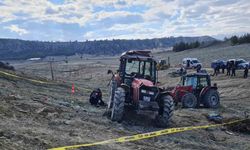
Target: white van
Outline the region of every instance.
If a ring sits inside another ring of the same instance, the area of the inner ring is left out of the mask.
[[[187,69],[196,68],[199,66],[202,67],[202,62],[201,64],[197,58],[184,58],[182,61],[182,66]]]

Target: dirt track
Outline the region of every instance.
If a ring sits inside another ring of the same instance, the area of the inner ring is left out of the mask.
[[[161,129],[155,127],[152,120],[153,115],[137,115],[129,114],[125,115],[125,120],[121,123],[112,122],[103,115],[105,108],[100,108],[92,107],[88,102],[89,91],[94,88],[99,87],[104,91],[104,99],[107,103],[108,96],[107,86],[110,76],[106,75],[107,68],[115,70],[118,61],[114,58],[112,59],[98,59],[79,61],[69,61],[69,64],[61,63],[55,64],[55,76],[58,81],[51,85],[33,83],[25,80],[8,77],[0,75],[0,145],[1,149],[45,149],[54,147],[100,141],[117,137],[158,130]],[[247,122],[240,128],[245,132],[239,132],[234,128],[228,128],[224,127],[191,131],[158,137],[150,139],[139,141],[120,144],[111,144],[86,148],[81,149],[128,149],[199,149],[250,149],[250,143],[249,122]],[[232,119],[244,118],[244,112],[250,113],[250,79],[242,79],[242,73],[237,71],[237,77],[233,78],[221,74],[216,77],[212,77],[213,82],[217,82],[221,96],[221,107],[216,110],[200,108],[201,109],[183,109],[177,107],[171,122],[170,127],[177,127],[197,125],[204,125],[210,123],[205,116],[214,112],[219,113],[223,116],[225,121]],[[26,73],[31,77],[40,76],[49,78],[49,68],[47,62],[34,63],[30,62],[26,63],[16,63],[16,67],[19,75],[27,76]],[[167,75],[169,71],[160,71],[159,75],[162,86],[173,86],[178,82],[179,78],[172,78]],[[73,73],[72,74],[59,71],[76,68],[80,70]],[[74,83],[76,88],[76,93],[72,96],[71,91],[71,84]],[[20,71],[25,72],[23,75]]]

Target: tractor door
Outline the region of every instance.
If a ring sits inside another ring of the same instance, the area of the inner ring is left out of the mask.
[[[198,83],[197,78],[196,76],[186,76],[188,77],[184,77],[183,80],[183,86],[192,86],[192,89],[196,89],[197,85],[197,81]]]
[[[208,87],[210,87],[210,80],[208,76],[202,76],[198,77],[198,84],[196,89],[197,95],[197,97],[201,98],[205,93]]]
[[[184,85],[187,86],[192,86],[192,93],[198,98],[200,93],[202,89],[202,86],[200,86],[200,78],[198,76],[194,75],[195,76],[187,76],[185,79]]]

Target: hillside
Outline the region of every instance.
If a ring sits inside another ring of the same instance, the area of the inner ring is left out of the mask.
[[[174,52],[170,51],[166,52],[160,52],[155,54],[156,57],[160,59],[167,59],[167,57],[170,57],[170,62],[173,64],[177,64],[181,63],[182,59],[186,57],[195,57],[199,59],[206,67],[210,67],[211,60],[212,61],[216,59],[223,59],[225,60],[233,58],[242,58],[246,60],[250,61],[250,44],[244,44],[232,46],[229,42],[220,42],[207,47],[202,48],[190,49],[185,51],[179,52]]]
[[[141,114],[129,113],[125,114],[123,122],[119,123],[110,121],[104,114],[106,108],[90,106],[89,101],[89,95],[92,89],[99,87],[103,92],[103,100],[107,103],[109,98],[107,85],[111,77],[107,72],[108,69],[117,70],[119,58],[115,57],[95,57],[87,59],[82,59],[71,56],[68,63],[60,61],[54,63],[53,66],[56,81],[45,80],[44,78],[50,78],[50,70],[48,62],[43,60],[38,62],[26,61],[9,61],[16,68],[16,72],[10,71],[11,74],[17,74],[24,78],[15,78],[12,76],[7,76],[0,72],[0,145],[1,149],[45,149],[62,146],[94,142],[147,132],[160,130],[161,128],[155,127],[153,122],[154,114]],[[179,133],[151,138],[134,142],[101,145],[80,149],[109,150],[113,150],[122,149],[126,150],[137,149],[150,150],[173,149],[211,149],[215,150],[228,149],[249,149],[250,125],[249,120],[240,124],[215,128],[195,130]],[[179,104],[175,109],[169,128],[176,127],[192,126],[214,124],[214,122],[208,120],[206,116],[215,113],[219,113],[223,118],[223,122],[230,120],[243,119],[250,111],[250,88],[249,90],[250,79],[242,79],[242,71],[237,71],[236,77],[228,77],[223,74],[211,78],[213,83],[217,83],[219,92],[221,97],[221,106],[217,109],[208,109],[204,108],[196,109],[183,109]],[[226,43],[222,43],[210,47],[185,51],[177,53],[167,52],[154,54],[157,58],[170,56],[171,60],[173,66],[179,63],[182,57],[192,56],[200,58],[203,63],[209,63],[211,59],[220,58],[237,57],[250,58],[249,50],[250,46],[247,44],[235,46],[231,46]],[[158,72],[161,85],[165,87],[174,86],[178,83],[179,78],[173,78],[167,75],[174,68]],[[40,84],[30,80],[25,80],[25,78],[40,80],[47,83]],[[74,82],[76,93],[71,95],[71,86]],[[76,70],[71,72],[65,72],[68,70]],[[208,70],[210,74],[213,70]]]
[[[175,37],[161,38],[137,40],[110,40],[90,41],[80,42],[76,41],[64,42],[32,41],[28,41],[16,39],[0,39],[0,60],[13,59],[25,59],[35,57],[40,57],[42,58],[48,56],[56,56],[63,55],[68,56],[73,55],[76,53],[82,54],[101,55],[116,55],[128,50],[142,50],[146,49],[167,48],[171,47],[175,44],[181,42],[186,42],[188,43],[197,41],[202,42],[212,42],[217,40],[213,38],[208,36],[202,36],[200,37]]]

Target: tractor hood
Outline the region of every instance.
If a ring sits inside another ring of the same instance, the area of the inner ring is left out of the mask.
[[[133,83],[132,81],[133,95],[133,100],[136,102],[140,101],[139,100],[140,88],[143,86],[149,87],[153,87],[154,86],[153,82],[149,81],[150,80],[142,79],[134,78]]]
[[[150,87],[154,86],[153,82],[145,79],[140,79],[136,78],[132,81],[134,82],[132,83],[134,87],[138,87],[138,88],[143,85],[146,86]]]

